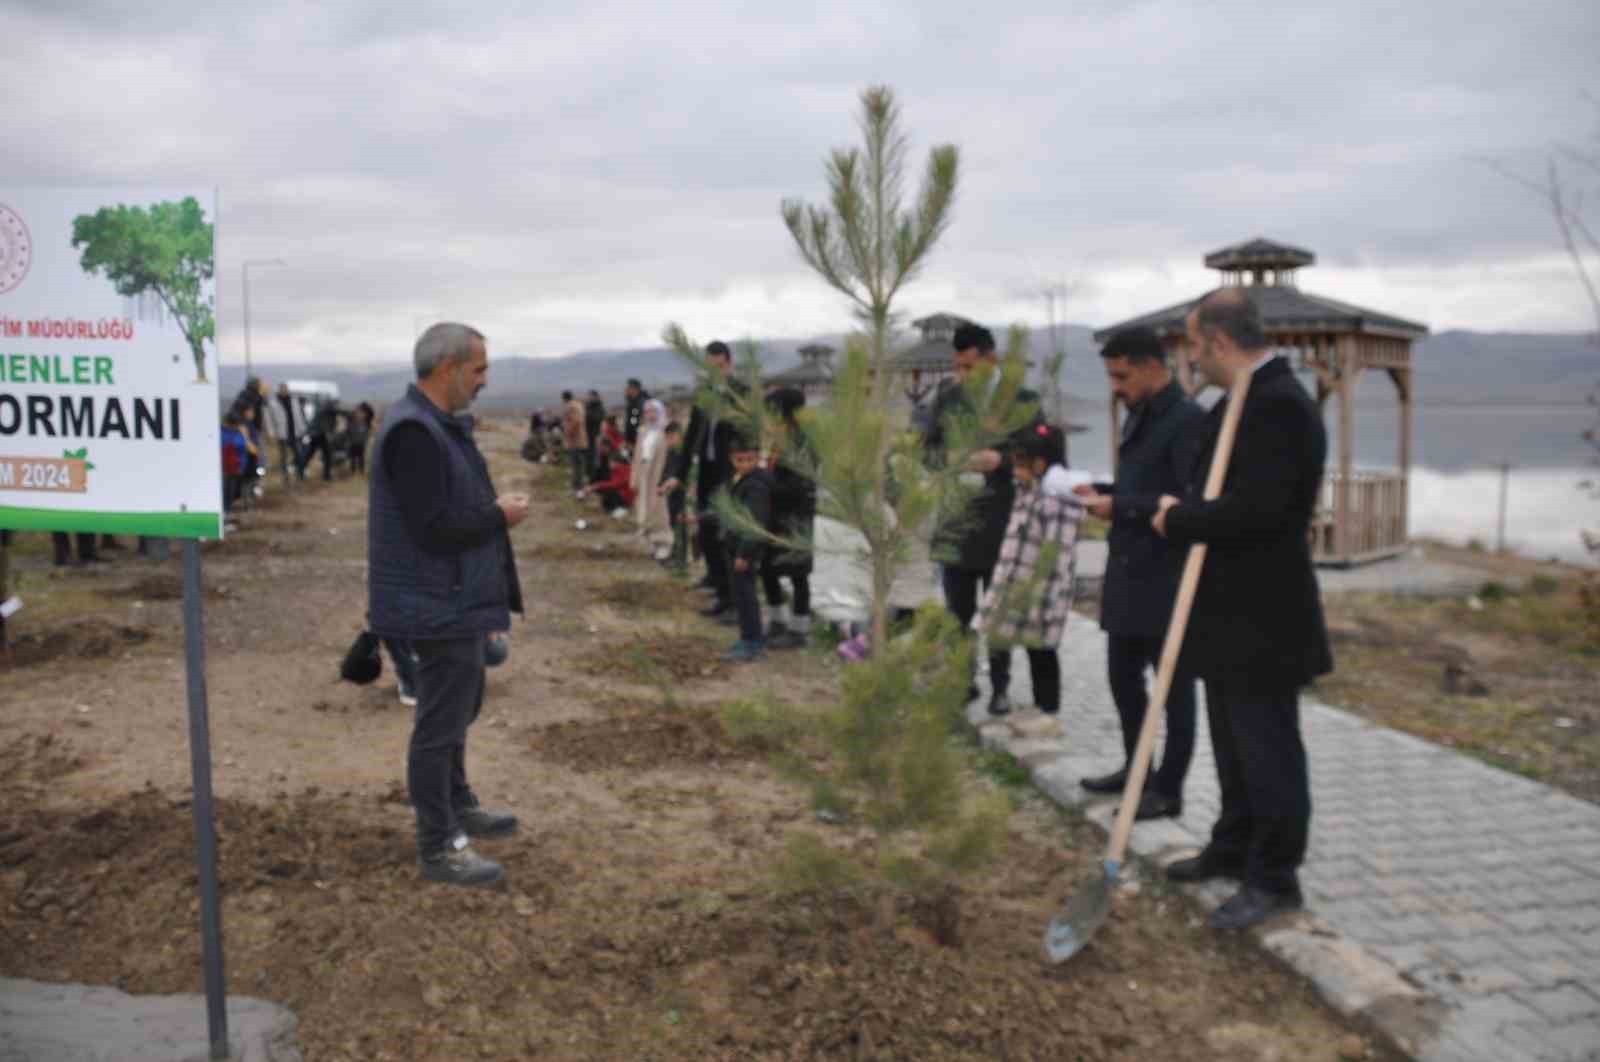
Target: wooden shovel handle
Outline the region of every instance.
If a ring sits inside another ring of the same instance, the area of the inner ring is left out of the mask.
[[[1107,863],[1120,864],[1123,859],[1148,770],[1157,724],[1164,714],[1207,550],[1206,543],[1194,543],[1189,548],[1158,667],[1156,681],[1142,725],[1106,856]],[[1240,372],[1233,383],[1216,448],[1213,455],[1203,495],[1204,500],[1214,500],[1221,492],[1251,377],[1250,372]]]

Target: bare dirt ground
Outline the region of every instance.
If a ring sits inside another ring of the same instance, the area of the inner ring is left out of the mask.
[[[1468,753],[1592,801],[1600,801],[1600,634],[1583,601],[1584,585],[1600,587],[1595,573],[1569,566],[1434,544],[1427,546],[1429,557],[1483,572],[1483,586],[1471,597],[1426,598],[1378,593],[1325,594],[1324,598],[1337,666],[1333,674],[1317,681],[1317,697],[1379,722]]]
[[[520,835],[482,846],[509,869],[506,889],[473,893],[419,882],[402,779],[409,720],[388,674],[366,689],[337,683],[337,665],[364,615],[364,486],[358,481],[308,485],[249,516],[244,534],[205,549],[209,670],[229,987],[293,1007],[307,1059],[1109,1059],[1322,1060],[1390,1056],[1361,1038],[1249,941],[1206,931],[1195,908],[1155,883],[1123,895],[1089,950],[1058,969],[1042,964],[1039,935],[1055,907],[1098,857],[1098,834],[1020,791],[1004,858],[961,887],[961,945],[939,946],[909,903],[886,928],[875,904],[777,889],[770,870],[791,829],[817,829],[803,790],[780,779],[759,748],[729,739],[715,710],[730,699],[760,693],[799,710],[833,698],[839,665],[825,652],[793,652],[738,670],[719,659],[732,633],[694,615],[699,597],[666,576],[609,519],[582,512],[562,489],[563,473],[518,461],[514,429],[487,424],[482,438],[503,489],[531,485],[535,514],[514,534],[530,615],[513,629],[511,660],[490,674],[488,706],[470,738],[470,767],[479,793],[521,815]],[[52,572],[45,536],[25,536],[13,564],[27,608],[14,623],[18,651],[0,689],[0,975],[113,985],[138,994],[201,990],[177,565],[124,556],[93,569]],[[869,843],[835,830],[833,844]],[[579,514],[600,526],[574,531]]]

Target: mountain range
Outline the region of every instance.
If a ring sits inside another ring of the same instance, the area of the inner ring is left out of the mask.
[[[1428,336],[1413,348],[1416,396],[1423,405],[1581,405],[1600,383],[1600,350],[1583,334],[1493,333],[1453,330]],[[626,379],[636,377],[651,391],[690,381],[690,371],[673,352],[663,347],[582,351],[560,356],[536,358],[495,352],[489,386],[478,405],[486,412],[523,411],[556,403],[562,390],[598,389],[608,402],[619,400]],[[291,379],[327,380],[338,384],[345,402],[390,400],[401,393],[414,374],[400,358],[357,367],[301,362],[257,362],[256,371],[270,382]],[[1090,327],[1066,324],[1057,333],[1068,354],[1060,377],[1069,417],[1104,409],[1105,384]],[[797,349],[813,341],[840,347],[841,336],[757,340],[764,370],[775,373],[798,363]],[[1357,392],[1361,406],[1393,404],[1395,390],[1381,374],[1369,373]],[[219,385],[225,398],[239,391],[245,375],[242,364],[223,364]],[[1032,337],[1035,352],[1050,348],[1048,329],[1038,329]]]

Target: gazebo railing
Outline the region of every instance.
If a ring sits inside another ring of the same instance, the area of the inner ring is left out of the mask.
[[[1351,564],[1402,553],[1407,545],[1407,477],[1399,472],[1356,471],[1350,477],[1346,532],[1342,540],[1339,531],[1339,498],[1343,477],[1331,468],[1325,476],[1318,509],[1314,516],[1311,530],[1313,559],[1320,563]]]

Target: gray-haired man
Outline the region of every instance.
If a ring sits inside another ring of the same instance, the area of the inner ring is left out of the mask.
[[[388,411],[375,445],[369,497],[369,621],[374,634],[410,643],[415,653],[417,706],[407,763],[408,790],[416,813],[419,856],[425,879],[455,884],[488,886],[504,876],[501,866],[474,853],[467,838],[505,836],[517,828],[514,815],[482,809],[465,776],[466,730],[480,713],[485,689],[485,635],[509,629],[510,613],[524,611],[508,531],[527,517],[527,495],[497,495],[486,463],[471,437],[471,419],[463,415],[487,380],[487,352],[483,334],[462,324],[442,323],[430,327],[415,344],[416,381]]]

